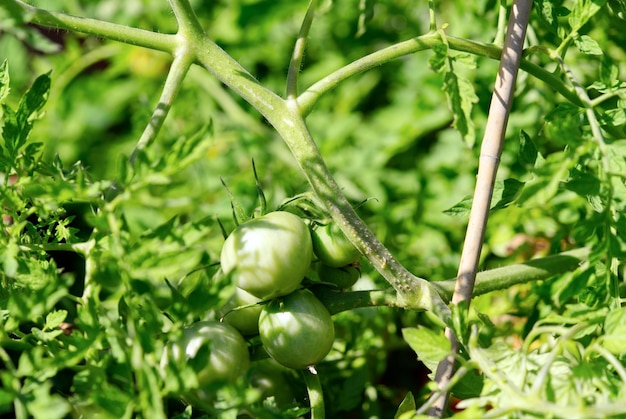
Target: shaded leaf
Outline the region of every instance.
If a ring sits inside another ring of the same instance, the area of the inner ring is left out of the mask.
[[[515,179],[507,179],[495,181],[490,210],[496,210],[504,208],[513,203],[521,190],[523,189],[524,183]],[[445,214],[456,216],[468,216],[473,202],[473,197],[468,195],[452,207],[444,211]]]
[[[415,415],[416,405],[414,396],[412,392],[408,392],[399,406],[393,419],[409,419]]]

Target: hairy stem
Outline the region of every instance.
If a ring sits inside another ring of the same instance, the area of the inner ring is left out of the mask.
[[[130,164],[133,165],[136,158],[137,154],[155,140],[167,116],[175,98],[180,90],[183,81],[193,61],[193,57],[182,43],[181,47],[177,49],[159,101],[148,123],[136,145],[129,159]]]
[[[359,74],[392,60],[403,56],[430,49],[435,46],[442,44],[443,40],[438,33],[434,32],[413,38],[387,47],[354,61],[330,74],[312,85],[298,97],[298,104],[303,115],[309,114],[321,96],[331,90],[344,80],[355,75]],[[527,60],[522,60],[520,66],[523,70],[541,80],[557,91],[573,104],[581,106],[580,100],[574,91],[557,76],[537,65]],[[495,45],[478,42],[446,35],[446,41],[450,49],[493,59],[500,59],[503,50]]]
[[[175,50],[178,44],[175,35],[158,33],[99,20],[95,19],[74,16],[58,12],[49,11],[29,5],[19,0],[12,0],[13,3],[23,9],[25,15],[29,17],[30,21],[35,24],[60,29],[78,32],[134,45],[171,53]]]
[[[471,301],[489,212],[492,195],[513,97],[515,84],[522,54],[524,41],[532,4],[532,0],[516,0],[512,8],[507,33],[497,76],[481,150],[476,186],[454,292],[452,299],[454,305],[463,305],[466,311]],[[441,392],[446,388],[454,372],[455,354],[459,350],[460,342],[449,326],[445,333],[451,343],[452,353],[438,365],[435,378]],[[432,416],[443,417],[448,398],[447,394],[435,401],[428,413]]]
[[[477,273],[473,297],[477,297],[492,292],[510,288],[515,285],[547,279],[576,269],[588,260],[591,249],[584,247],[537,259],[530,260],[526,262],[504,266]],[[314,293],[322,301],[332,314],[361,307],[387,306],[391,307],[406,308],[398,304],[394,289],[363,291],[341,291],[322,285],[313,288]],[[453,295],[456,279],[449,280],[432,283],[444,300],[449,302]]]
[[[297,97],[298,91],[298,77],[302,63],[306,42],[311,26],[317,6],[317,0],[310,0],[298,37],[295,44],[290,63],[288,72],[286,94],[286,98],[289,100],[293,100]]]

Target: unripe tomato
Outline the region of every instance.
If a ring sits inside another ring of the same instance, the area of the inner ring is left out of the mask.
[[[331,316],[326,308],[309,290],[301,289],[283,297],[273,300],[264,307],[259,319],[259,334],[264,347],[268,354],[280,364],[293,369],[302,369],[313,365],[319,362],[330,352],[334,339],[334,326]]]
[[[247,306],[261,302],[262,300],[240,288],[236,288],[236,292],[229,302],[219,311],[223,317],[223,321],[234,327],[244,335],[254,335],[258,334],[258,320],[263,307],[262,305],[255,305],[245,308],[235,309],[238,307]]]
[[[247,345],[240,333],[230,325],[214,321],[200,321],[184,329],[181,339],[170,343],[171,360],[177,363],[190,365],[197,374],[198,383],[200,387],[221,382],[233,382],[248,369],[250,361]]]
[[[290,374],[292,371],[280,365],[270,358],[261,360],[253,363],[251,367],[250,385],[261,393],[262,401],[273,396],[276,406],[280,408],[293,403],[296,398],[296,392],[292,382],[290,380]]]
[[[319,226],[313,229],[311,234],[314,253],[321,263],[331,267],[342,267],[357,261],[360,257],[360,253],[348,239],[333,221],[327,225]]]
[[[306,274],[312,259],[312,248],[310,232],[304,221],[292,213],[277,211],[251,220],[237,227],[227,238],[221,252],[221,266],[224,273],[228,274],[232,272],[238,287],[261,299],[268,299],[288,294],[297,288]]]
[[[324,264],[319,264],[318,269],[319,281],[332,283],[343,289],[348,289],[354,285],[360,277],[360,271],[356,266],[350,265],[338,268],[328,266]]]

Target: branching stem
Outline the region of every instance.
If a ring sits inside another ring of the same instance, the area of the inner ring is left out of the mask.
[[[316,10],[318,0],[310,0],[298,37],[295,44],[290,63],[288,72],[286,94],[287,100],[295,100],[298,94],[298,77],[302,63],[307,39]]]

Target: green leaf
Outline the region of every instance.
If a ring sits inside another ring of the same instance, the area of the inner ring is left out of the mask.
[[[604,324],[604,335],[601,336],[601,343],[604,348],[617,355],[623,355],[626,351],[626,307],[621,307],[610,312],[606,317]]]
[[[523,187],[524,183],[515,179],[507,179],[495,181],[490,210],[498,210],[506,207],[516,200],[516,198]],[[469,215],[473,201],[473,197],[468,195],[452,207],[443,211],[445,212],[443,213],[454,216],[461,216],[465,217]]]
[[[601,8],[606,2],[606,0],[577,0],[568,18],[568,23],[570,24],[572,31],[576,32],[590,20]]]
[[[452,71],[445,73],[443,88],[448,97],[448,101],[454,116],[453,126],[460,132],[467,146],[471,148],[475,145],[475,128],[471,115],[474,103],[478,102],[473,85],[468,79]]]
[[[33,398],[27,403],[27,409],[34,419],[61,419],[66,417],[71,411],[71,407],[68,401],[57,394],[51,394],[52,387],[52,383],[50,381],[40,384],[33,390],[32,394]]]
[[[31,87],[21,99],[16,113],[7,107],[4,108],[5,123],[3,128],[4,146],[10,159],[18,159],[19,150],[25,145],[32,128],[33,120],[39,117],[38,113],[46,103],[50,88],[50,78],[48,73],[40,76],[36,79]]]
[[[50,330],[57,328],[62,322],[64,322],[68,314],[67,310],[57,310],[50,313],[46,316],[45,329]]]
[[[603,52],[599,44],[594,39],[587,35],[582,35],[574,39],[574,43],[581,53],[589,55],[602,56]]]
[[[419,360],[428,368],[433,372],[436,370],[437,364],[449,354],[450,350],[450,343],[445,337],[442,331],[437,332],[421,326],[414,328],[406,328],[402,329],[403,338],[416,353]]]
[[[478,101],[472,82],[463,75],[459,70],[455,68],[455,64],[469,64],[469,67],[476,67],[472,57],[465,55],[461,55],[451,56],[445,38],[443,43],[432,47],[434,54],[429,60],[429,65],[434,72],[443,73],[444,78],[442,89],[446,94],[449,106],[453,116],[453,125],[459,132],[462,136],[467,146],[471,148],[475,142],[475,132],[474,125],[471,115],[474,103]]]
[[[399,406],[397,411],[393,419],[408,419],[412,417],[415,413],[416,409],[417,409],[414,396],[412,392],[408,392],[403,400]]]
[[[10,92],[10,78],[8,65],[8,61],[5,59],[0,67],[0,106],[4,103]]]
[[[543,21],[554,34],[558,33],[559,24],[558,23],[559,12],[559,8],[555,6],[551,0],[535,0],[536,8],[539,12],[538,15],[541,21]]]
[[[583,197],[593,196],[597,196],[600,194],[601,186],[601,182],[595,174],[583,172],[573,169],[570,172],[570,179],[563,185],[568,189]]]
[[[447,46],[444,42],[443,44],[437,44],[432,47],[432,51],[434,54],[430,57],[428,61],[430,68],[434,71],[438,73],[445,71],[448,57],[448,50]]]
[[[520,143],[518,156],[520,164],[527,168],[533,168],[536,162],[539,155],[539,151],[533,141],[527,133],[521,129],[519,139]]]

